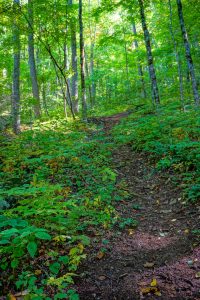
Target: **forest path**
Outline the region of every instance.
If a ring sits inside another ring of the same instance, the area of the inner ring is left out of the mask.
[[[173,184],[173,174],[156,172],[154,167],[150,165],[147,158],[144,154],[133,152],[128,145],[113,151],[113,165],[118,175],[118,183],[121,189],[124,183],[124,190],[128,190],[129,198],[116,204],[116,209],[123,218],[130,218],[138,221],[138,228],[128,226],[123,229],[115,228],[106,233],[101,239],[94,239],[92,246],[88,254],[88,258],[83,267],[84,275],[81,281],[76,284],[81,300],[95,300],[156,299],[188,299],[195,300],[200,299],[200,248],[191,231],[199,226],[199,210],[193,206],[187,207],[182,204],[181,189]],[[104,125],[105,133],[108,137],[110,130],[122,117],[126,117],[129,113],[122,113],[110,117],[100,118]]]

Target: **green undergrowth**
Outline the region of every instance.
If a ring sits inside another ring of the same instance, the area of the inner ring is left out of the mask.
[[[119,145],[130,144],[133,150],[145,152],[150,159],[156,164],[156,168],[159,170],[165,171],[166,169],[171,170],[174,175],[174,180],[183,188],[185,199],[188,201],[195,202],[200,199],[200,116],[199,111],[196,111],[190,107],[186,107],[186,111],[181,110],[178,104],[169,104],[158,108],[160,109],[156,112],[149,106],[145,106],[136,110],[127,118],[121,121],[121,123],[113,129],[114,140]]]
[[[0,289],[4,295],[20,292],[26,294],[25,299],[78,299],[78,295],[73,289],[73,282],[77,278],[79,265],[86,257],[86,250],[90,243],[90,238],[96,235],[100,235],[105,230],[117,222],[118,217],[112,205],[113,199],[119,200],[120,196],[115,187],[116,175],[111,168],[111,155],[112,143],[107,140],[101,129],[77,121],[68,125],[65,121],[58,121],[54,120],[35,126],[33,130],[25,131],[15,139],[5,140],[1,147],[0,162],[0,202],[1,208],[0,225],[1,231],[0,238],[1,274]]]

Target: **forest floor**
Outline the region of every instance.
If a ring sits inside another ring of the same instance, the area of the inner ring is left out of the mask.
[[[82,267],[83,275],[81,280],[75,284],[81,300],[93,300],[148,299],[191,299],[195,300],[200,299],[200,246],[191,231],[199,226],[200,218],[200,209],[194,205],[188,206],[183,203],[181,189],[174,185],[171,172],[156,172],[145,154],[134,152],[128,144],[113,152],[113,167],[118,175],[118,183],[125,181],[127,190],[130,196],[128,200],[117,202],[115,207],[118,213],[124,218],[132,218],[138,221],[138,226],[134,228],[130,226],[121,230],[114,228],[103,235],[104,243],[95,238],[88,252],[87,259]],[[104,124],[105,135],[109,138],[111,128],[123,117],[128,114],[124,113],[100,119]]]

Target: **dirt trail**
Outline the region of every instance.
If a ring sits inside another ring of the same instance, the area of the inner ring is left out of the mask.
[[[145,155],[133,152],[129,146],[124,146],[113,153],[113,164],[118,174],[118,184],[127,183],[124,187],[130,194],[130,198],[115,205],[118,212],[123,218],[132,218],[138,221],[139,226],[135,229],[128,227],[122,230],[117,228],[105,234],[100,241],[94,240],[88,258],[83,267],[84,277],[76,284],[81,300],[95,300],[156,299],[188,299],[195,300],[200,299],[200,253],[199,240],[195,240],[191,230],[199,227],[200,219],[200,211],[197,206],[185,207],[182,202],[180,188],[174,185],[172,174],[155,172],[154,168],[149,164],[148,159]],[[105,132],[109,135],[109,130],[123,117],[127,116],[128,112],[110,117],[103,118]],[[104,256],[100,258],[96,256],[103,247],[106,251]]]

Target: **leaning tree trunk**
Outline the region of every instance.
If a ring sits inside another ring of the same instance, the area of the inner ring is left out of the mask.
[[[152,52],[150,39],[150,35],[149,31],[147,27],[146,18],[144,10],[144,5],[143,0],[138,0],[140,9],[140,13],[141,19],[145,42],[147,53],[148,62],[150,78],[152,87],[152,93],[153,103],[157,105],[160,103],[160,100],[158,88],[156,74],[154,66],[154,61]]]
[[[39,88],[38,84],[36,67],[35,60],[34,41],[34,34],[33,29],[34,25],[33,14],[33,4],[32,0],[28,0],[28,9],[29,27],[28,44],[29,62],[30,72],[32,87],[32,91],[35,103],[34,106],[34,114],[36,118],[39,118],[41,113],[40,112],[40,103]]]
[[[14,54],[14,60],[13,77],[12,106],[13,127],[13,130],[15,134],[19,134],[20,132],[20,31],[18,25],[17,19],[18,9],[20,4],[20,0],[14,0],[13,3],[14,17],[13,30],[13,34]]]
[[[142,95],[143,98],[146,99],[146,91],[145,86],[144,75],[143,70],[140,59],[138,59],[138,74],[140,78],[141,83]],[[132,25],[133,27],[133,33],[135,37],[134,42],[134,46],[137,52],[138,52],[138,48],[139,48],[138,42],[136,38],[137,34],[137,31],[136,26],[134,20]]]
[[[74,111],[76,113],[78,113],[79,109],[78,100],[78,75],[77,56],[77,49],[76,30],[76,26],[75,22],[76,22],[75,18],[71,18],[70,20],[71,38],[71,63],[72,67],[73,75],[71,79],[71,95],[73,103]],[[71,7],[73,4],[73,0],[69,0],[68,3]]]
[[[84,47],[84,43],[83,28],[82,9],[82,0],[79,0],[79,18],[80,36],[80,57],[81,75],[81,93],[82,111],[82,118],[83,120],[87,120],[87,109],[86,97],[86,93],[85,74],[85,62]]]
[[[170,17],[170,31],[172,39],[174,50],[176,60],[178,68],[179,85],[180,89],[180,93],[181,101],[182,105],[184,105],[184,100],[183,85],[183,81],[181,69],[181,65],[180,56],[177,47],[177,41],[175,39],[173,28],[173,24],[172,7],[171,0],[168,0],[169,5]]]
[[[178,13],[181,30],[185,47],[186,57],[188,67],[191,78],[193,92],[195,103],[198,107],[200,102],[199,96],[196,78],[195,76],[195,72],[191,52],[190,42],[189,41],[187,32],[184,19],[182,6],[182,2],[181,0],[177,0]]]

